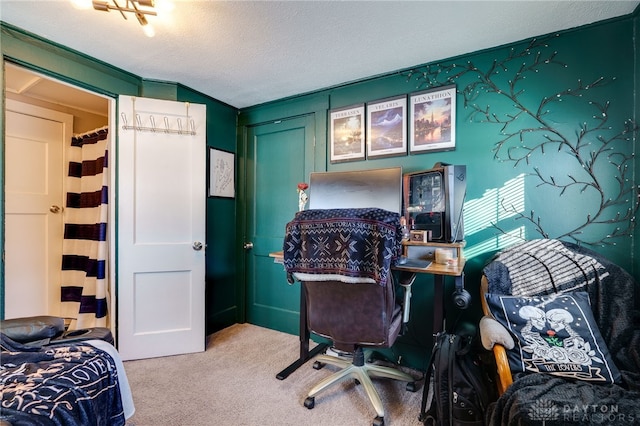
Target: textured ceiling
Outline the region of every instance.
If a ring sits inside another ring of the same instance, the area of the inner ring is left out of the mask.
[[[145,37],[134,17],[124,20],[119,13],[74,9],[68,0],[0,0],[0,20],[74,49],[144,78],[177,82],[239,108],[300,94],[520,40],[631,13],[640,2],[615,0],[597,1],[378,1],[175,1],[175,10],[168,16],[149,17],[149,22],[155,27],[156,37]]]

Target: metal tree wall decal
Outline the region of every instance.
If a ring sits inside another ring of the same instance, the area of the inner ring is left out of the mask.
[[[611,123],[610,101],[585,100],[589,93],[615,81],[615,78],[600,77],[589,83],[578,80],[574,86],[540,98],[525,92],[524,80],[551,66],[567,69],[567,65],[557,60],[557,51],[549,52],[549,40],[557,35],[543,39],[533,39],[526,45],[511,48],[503,59],[495,59],[483,69],[470,60],[465,63],[434,64],[410,70],[405,75],[408,81],[418,81],[418,88],[435,87],[446,84],[457,84],[459,94],[463,96],[465,108],[471,110],[470,121],[500,126],[499,139],[493,147],[494,159],[513,163],[514,167],[522,166],[531,168],[528,176],[538,180],[537,187],[548,187],[558,191],[559,196],[574,190],[580,194],[593,191],[598,195],[599,204],[583,217],[577,219],[571,228],[553,238],[570,239],[579,244],[598,245],[614,244],[617,238],[632,235],[639,206],[640,188],[631,181],[634,142],[639,128],[633,119],[627,119],[621,124]],[[590,115],[568,131],[549,117],[553,112],[562,111],[560,102],[580,102],[583,110],[585,101]],[[565,169],[575,171],[562,176],[555,176],[532,164],[531,160],[547,153],[554,155],[568,155],[567,160],[575,163]],[[544,228],[544,219],[536,215],[534,211],[525,214],[503,203],[502,208],[509,210],[520,219],[531,223],[534,230],[544,238],[550,237]],[[489,104],[479,105],[486,98],[496,99],[497,105],[510,105],[501,111],[499,106],[493,112]],[[601,224],[607,229],[600,232]],[[496,223],[495,228],[504,233]]]

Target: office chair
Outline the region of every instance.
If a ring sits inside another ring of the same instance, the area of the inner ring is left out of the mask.
[[[302,283],[306,305],[307,327],[310,332],[331,340],[336,351],[354,354],[351,360],[324,354],[318,356],[314,367],[330,364],[342,368],[321,381],[310,390],[304,404],[309,409],[314,408],[316,395],[333,385],[352,377],[362,385],[377,414],[373,424],[379,426],[384,425],[384,407],[370,378],[388,378],[408,382],[407,389],[415,392],[415,378],[394,368],[367,361],[373,348],[391,348],[403,328],[403,309],[396,301],[395,289],[391,266],[401,249],[401,232],[398,214],[375,208],[354,209],[312,210],[300,212],[287,226],[284,248],[284,264],[288,274]],[[407,305],[414,274],[400,276],[400,284],[405,286]]]
[[[396,305],[393,280],[391,277],[385,286],[374,283],[346,283],[339,281],[302,281],[306,294],[308,328],[311,332],[332,340],[334,349],[354,354],[352,360],[324,354],[317,357],[313,368],[319,369],[324,363],[342,368],[321,381],[310,390],[304,404],[309,409],[314,408],[316,394],[351,377],[363,386],[377,414],[373,424],[379,426],[384,425],[384,410],[382,402],[370,378],[388,378],[407,382],[407,390],[415,391],[415,379],[410,375],[394,368],[368,361],[371,348],[387,348],[392,346],[401,331],[403,314],[401,307]]]

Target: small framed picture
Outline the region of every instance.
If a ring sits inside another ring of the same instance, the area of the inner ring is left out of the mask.
[[[367,158],[376,158],[393,156],[406,155],[407,151],[407,125],[406,120],[407,100],[406,95],[381,100],[373,102],[367,104]]]
[[[412,154],[430,151],[442,151],[455,149],[455,126],[456,104],[456,85],[450,85],[411,94],[409,98],[410,121],[409,138],[409,149]]]
[[[330,159],[331,163],[348,161],[361,160],[365,158],[365,127],[364,104],[344,108],[331,110],[330,113]]]
[[[218,197],[235,198],[235,157],[233,153],[213,148],[209,148],[209,180],[208,197]]]

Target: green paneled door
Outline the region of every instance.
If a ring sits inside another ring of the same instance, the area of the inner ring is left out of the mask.
[[[298,209],[297,183],[307,181],[313,166],[313,153],[315,120],[313,114],[301,117],[250,127],[247,139],[247,217],[246,242],[252,243],[254,247],[246,249],[247,305],[247,321],[253,324],[294,334],[298,334],[300,284],[288,285],[282,265],[274,264],[268,253],[282,250],[286,222],[292,219]]]

